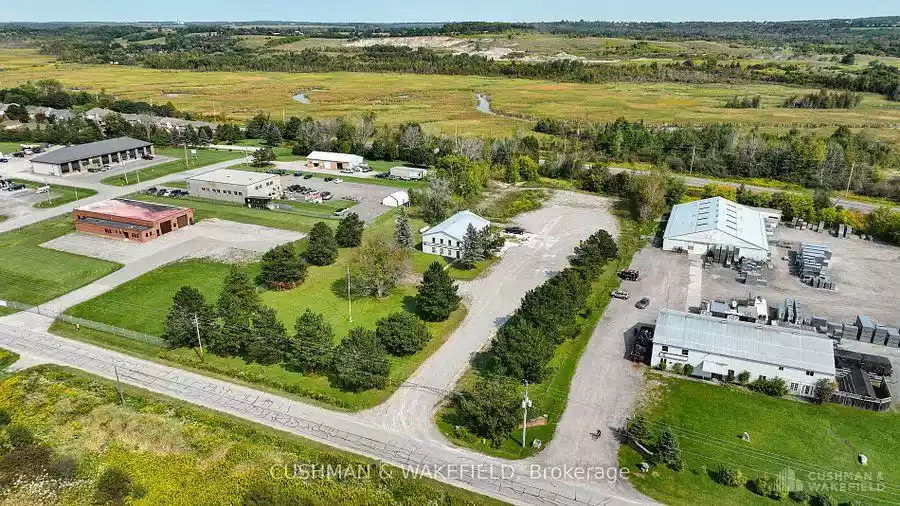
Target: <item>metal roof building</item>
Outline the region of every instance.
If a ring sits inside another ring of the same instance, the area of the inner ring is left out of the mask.
[[[311,169],[315,168],[340,170],[345,169],[354,171],[358,168],[366,166],[365,159],[361,156],[353,154],[316,151],[312,151],[307,157],[307,167]]]
[[[481,230],[491,225],[489,221],[467,210],[457,212],[457,213],[437,225],[426,230],[422,235],[422,248],[423,252],[454,258],[460,258],[462,250],[462,244],[469,225],[473,225],[476,230]]]
[[[60,175],[85,170],[89,167],[140,159],[143,155],[153,155],[153,145],[149,142],[127,137],[120,137],[56,149],[31,159],[32,170],[37,174]]]
[[[745,371],[751,372],[751,380],[761,376],[765,378],[782,377],[795,394],[808,396],[812,395],[815,382],[824,377],[834,378],[835,372],[834,346],[832,340],[813,333],[791,329],[664,309],[659,312],[653,339],[652,363],[657,366],[663,359],[670,366],[676,363],[689,364],[694,367],[694,375],[704,377],[733,378]]]
[[[715,197],[673,206],[664,234],[663,249],[670,251],[679,248],[693,254],[704,254],[711,248],[717,246],[732,247],[738,251],[734,258],[745,257],[764,261],[769,259],[769,247],[766,218],[763,213],[719,197]]]
[[[247,202],[246,198],[264,198],[273,199],[282,197],[282,187],[280,177],[276,174],[228,169],[218,169],[189,177],[187,180],[189,193],[194,196],[219,200],[229,201],[243,204]]]

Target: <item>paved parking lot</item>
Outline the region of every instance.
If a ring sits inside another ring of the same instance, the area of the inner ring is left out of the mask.
[[[363,221],[370,222],[391,209],[381,204],[383,198],[400,189],[394,187],[362,184],[353,182],[345,182],[339,183],[327,182],[320,178],[305,179],[291,175],[281,177],[283,189],[293,185],[300,185],[320,190],[331,191],[335,199],[347,197],[356,197],[362,201],[351,208],[351,212],[356,212]]]
[[[821,316],[833,321],[854,321],[857,314],[868,314],[878,323],[900,327],[900,314],[897,310],[897,288],[900,284],[900,248],[857,238],[838,239],[826,233],[780,227],[776,230],[775,241],[788,240],[797,245],[803,242],[822,244],[829,248],[833,254],[830,264],[830,275],[836,284],[834,291],[810,287],[789,272],[788,262],[782,259],[788,254],[786,248],[775,247],[773,255],[774,270],[767,274],[768,286],[747,286],[735,281],[736,271],[722,267],[710,267],[704,273],[702,294],[704,299],[727,298],[746,298],[749,293],[767,298],[771,304],[781,302],[787,297],[794,298],[803,314]]]
[[[9,162],[0,164],[0,176],[5,178],[16,177],[37,181],[45,180],[52,183],[74,186],[83,185],[91,183],[99,184],[102,179],[112,176],[164,163],[175,159],[171,157],[155,155],[153,160],[134,160],[123,163],[112,163],[107,171],[91,173],[86,171],[84,172],[68,174],[63,176],[45,176],[41,174],[33,174],[31,167],[30,160],[41,154],[22,157],[9,157]]]

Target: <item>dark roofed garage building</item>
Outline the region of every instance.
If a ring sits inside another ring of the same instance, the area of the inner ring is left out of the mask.
[[[73,218],[76,231],[123,240],[146,242],[173,231],[194,224],[193,209],[120,198],[115,198],[78,208],[73,211]]]
[[[121,137],[56,149],[31,159],[33,173],[58,176],[71,173],[84,171],[93,166],[101,166],[107,164],[140,159],[143,155],[153,155],[153,145],[149,142],[127,137]]]

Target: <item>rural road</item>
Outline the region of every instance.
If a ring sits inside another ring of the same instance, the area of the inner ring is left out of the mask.
[[[97,191],[96,195],[51,208],[34,209],[27,214],[9,219],[0,223],[0,233],[20,228],[53,217],[69,213],[75,208],[113,198],[120,197],[168,182],[182,180],[186,177],[199,174],[248,162],[248,158],[238,158],[172,174],[137,184],[126,186],[112,186],[96,182],[84,182],[57,177],[47,177],[25,172],[18,172],[9,176],[42,183],[60,184],[70,186],[75,185]]]
[[[442,481],[517,504],[643,504],[649,501],[631,488],[622,476],[608,470],[617,468],[616,451],[598,453],[589,448],[581,452],[592,457],[576,459],[566,454],[549,454],[522,461],[510,461],[489,457],[453,446],[439,434],[433,424],[433,415],[440,398],[433,390],[410,387],[402,388],[379,408],[356,414],[340,413],[262,391],[132,357],[117,352],[49,334],[29,318],[24,320],[8,317],[0,320],[0,346],[18,353],[29,363],[53,363],[72,367],[111,379],[117,374],[123,382],[300,435],[333,446],[364,455],[413,471],[425,472]],[[559,191],[545,207],[516,219],[534,235],[521,245],[513,246],[485,277],[473,282],[464,292],[472,309],[463,324],[413,376],[411,382],[449,390],[468,365],[469,356],[489,340],[495,328],[515,309],[522,294],[566,265],[567,256],[579,240],[602,227],[614,232],[616,222],[607,210],[608,202],[601,198]],[[601,399],[613,403],[601,408],[617,414],[628,412],[639,384],[637,380],[618,386],[621,396]],[[586,438],[578,423],[563,423],[560,427],[574,426],[572,434],[558,433],[561,442]],[[570,405],[573,416],[587,407]],[[581,361],[591,370],[597,365]],[[614,440],[603,443],[613,448]],[[623,363],[620,355],[611,359]]]
[[[688,187],[700,187],[710,184],[738,188],[742,183],[730,182],[686,175],[679,173],[674,174],[682,178]],[[834,205],[840,205],[847,209],[868,213],[882,206],[875,204],[833,197],[831,199]],[[757,192],[767,192],[772,193],[785,191],[794,193],[788,190],[751,185],[744,185],[745,188]],[[628,172],[634,174],[646,174],[647,171],[617,167],[609,167],[609,171],[612,173]]]

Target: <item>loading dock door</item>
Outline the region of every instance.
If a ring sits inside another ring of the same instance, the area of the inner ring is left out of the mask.
[[[171,221],[165,221],[167,222],[162,222],[160,225],[160,229],[162,234],[166,234],[172,231],[172,228]]]
[[[178,227],[181,228],[187,226],[188,220],[188,219],[186,215],[181,215],[183,216],[178,216],[176,220]]]

